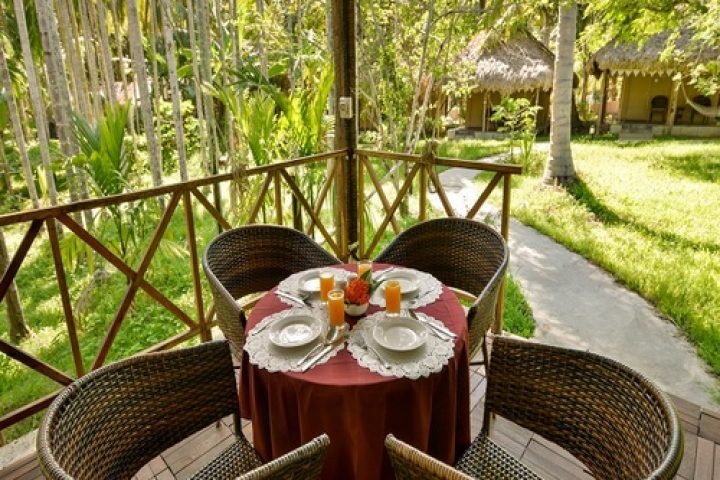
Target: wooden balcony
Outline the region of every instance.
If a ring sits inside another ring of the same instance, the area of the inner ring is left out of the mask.
[[[677,478],[684,480],[707,480],[720,478],[720,412],[711,412],[679,398],[671,397],[679,413],[684,431],[685,453]],[[498,417],[491,436],[507,450],[537,473],[547,479],[587,479],[593,478],[584,471],[582,464],[556,445],[525,429]],[[218,426],[211,425],[157,457],[140,470],[134,478],[138,480],[156,479],[161,480],[189,478],[232,441],[232,419],[228,418]],[[475,367],[471,374],[471,424],[473,437],[480,431],[483,414],[483,402],[485,391],[485,380],[482,367]],[[19,459],[0,472],[0,480],[29,480],[42,479],[39,464],[34,453]],[[252,440],[252,424],[243,419],[243,435]]]
[[[351,163],[346,149],[249,168],[242,175],[255,188],[243,209],[228,199],[215,201],[214,190],[229,191],[235,175],[230,173],[113,196],[0,216],[0,227],[12,227],[26,232],[0,281],[0,301],[4,298],[33,246],[46,233],[53,262],[42,282],[57,283],[64,322],[62,341],[70,355],[64,369],[0,338],[0,354],[45,377],[54,388],[31,402],[0,413],[0,432],[44,410],[64,386],[107,362],[112,348],[141,292],[162,307],[181,328],[174,335],[134,353],[143,353],[172,348],[197,336],[202,341],[209,339],[214,320],[214,307],[208,304],[209,294],[199,270],[199,257],[209,239],[198,238],[198,216],[218,227],[210,233],[241,225],[261,222],[291,225],[306,232],[340,259],[348,259],[352,253],[359,258],[373,258],[382,241],[401,231],[400,205],[411,210],[418,220],[440,215],[457,216],[438,178],[437,167],[463,167],[486,173],[486,186],[466,216],[473,219],[498,185],[502,185],[500,230],[507,240],[508,231],[511,176],[522,172],[520,166],[436,157],[430,150],[422,155],[356,150]],[[86,349],[75,309],[78,295],[72,296],[58,232],[61,226],[64,236],[74,236],[87,250],[126,277],[125,290],[98,348]],[[153,201],[163,205],[155,228],[136,266],[102,243],[94,229],[80,220],[83,213],[135,205],[141,201]],[[182,240],[188,251],[188,286],[194,301],[182,306],[163,293],[163,285],[152,285],[148,273],[172,221],[185,228]],[[322,181],[311,190],[301,180],[312,166],[322,172]],[[427,193],[431,185],[440,200],[443,211],[431,212]],[[348,190],[348,172],[354,168],[354,190]],[[500,300],[495,330],[501,329],[502,305]],[[401,172],[393,182],[383,182],[393,171]],[[370,215],[356,213],[371,211]]]

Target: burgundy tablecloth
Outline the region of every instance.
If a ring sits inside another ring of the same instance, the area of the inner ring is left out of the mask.
[[[326,432],[331,443],[323,474],[324,479],[369,479],[394,478],[384,446],[384,438],[389,433],[450,464],[470,444],[469,393],[469,367],[465,314],[455,295],[445,287],[439,300],[418,310],[441,320],[458,335],[455,345],[455,355],[441,372],[416,380],[381,376],[359,366],[346,348],[326,363],[303,373],[271,373],[250,363],[247,354],[242,355],[240,402],[241,415],[252,420],[254,446],[265,461],[275,458]],[[268,314],[289,308],[270,292],[254,308],[248,320],[247,332]],[[367,314],[379,311],[378,307],[371,305]],[[349,316],[350,325],[356,322]]]

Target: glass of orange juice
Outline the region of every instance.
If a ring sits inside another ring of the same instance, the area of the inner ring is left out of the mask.
[[[362,278],[365,273],[365,272],[369,271],[371,272],[370,276],[372,273],[372,261],[368,260],[360,260],[357,264],[357,274],[358,278]],[[371,277],[368,277],[369,281]]]
[[[333,273],[328,271],[324,271],[319,274],[320,286],[320,297],[321,301],[326,302],[328,301],[328,293],[333,289],[335,285],[335,281]]]
[[[397,316],[400,314],[401,306],[401,290],[399,281],[395,280],[388,280],[385,284],[386,313],[390,316]]]
[[[328,317],[330,325],[334,327],[342,327],[345,322],[344,297],[344,291],[341,289],[332,289],[328,294]]]

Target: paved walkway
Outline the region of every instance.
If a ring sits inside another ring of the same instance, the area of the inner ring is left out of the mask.
[[[674,324],[662,318],[652,305],[639,296],[620,285],[606,272],[537,231],[513,220],[510,229],[511,273],[521,286],[536,320],[535,338],[543,343],[589,350],[615,359],[643,373],[665,390],[699,405],[717,409],[719,404],[714,401],[711,392],[717,389],[717,380]],[[467,212],[479,195],[480,190],[473,181],[477,171],[453,168],[439,175],[456,212]],[[480,218],[494,213],[491,207],[485,207],[479,214]],[[432,202],[439,208],[440,204],[436,195],[431,195]]]

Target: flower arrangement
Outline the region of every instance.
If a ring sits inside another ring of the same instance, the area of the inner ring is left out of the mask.
[[[358,316],[364,314],[368,307],[369,301],[375,286],[370,279],[370,270],[361,276],[349,280],[345,288],[345,309],[348,314],[352,316]]]
[[[362,278],[352,278],[347,284],[345,291],[345,302],[348,304],[362,305],[368,303],[370,298],[370,286],[367,281]]]

